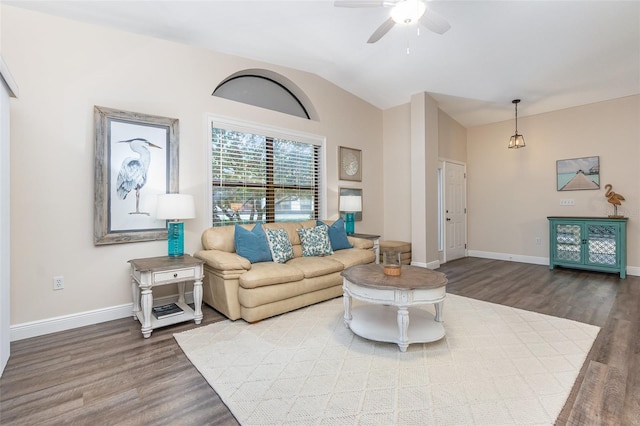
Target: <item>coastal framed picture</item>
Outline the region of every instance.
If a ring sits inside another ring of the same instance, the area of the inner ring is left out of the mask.
[[[358,149],[344,147],[340,146],[339,149],[339,180],[362,182],[362,166],[361,161],[362,151]]]
[[[556,160],[557,187],[557,191],[588,190],[596,190],[600,189],[600,175],[599,156],[586,157],[560,160]]]
[[[155,218],[156,199],[159,194],[178,193],[178,162],[179,124],[178,119],[148,115],[98,106],[94,106],[95,140],[94,180],[95,184],[94,199],[94,245],[100,245],[168,239],[166,221]]]

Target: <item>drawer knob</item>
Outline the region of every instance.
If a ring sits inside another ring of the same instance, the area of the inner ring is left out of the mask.
[[[176,274],[175,272],[173,275],[174,278],[177,278],[178,276],[177,272]]]

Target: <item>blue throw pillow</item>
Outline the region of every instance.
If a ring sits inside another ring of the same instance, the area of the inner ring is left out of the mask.
[[[349,243],[347,236],[344,221],[341,217],[330,226],[328,226],[321,221],[317,221],[317,225],[323,225],[328,227],[328,232],[331,245],[333,251],[354,247]]]
[[[252,263],[272,261],[271,253],[265,232],[260,222],[257,222],[251,232],[237,224],[235,225],[234,240],[236,251],[237,254],[247,259]]]

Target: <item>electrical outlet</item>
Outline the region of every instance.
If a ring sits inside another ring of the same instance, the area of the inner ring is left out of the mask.
[[[540,244],[541,246],[541,237],[536,237],[535,240],[535,244],[539,246]]]
[[[560,205],[563,206],[571,206],[575,205],[575,199],[560,199]]]
[[[56,290],[60,290],[64,289],[64,277],[62,276],[57,276],[53,277],[53,289]]]

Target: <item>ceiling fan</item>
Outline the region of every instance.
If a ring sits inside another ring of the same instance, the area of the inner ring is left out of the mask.
[[[443,34],[452,27],[443,17],[427,7],[425,0],[336,0],[333,6],[340,7],[355,8],[382,7],[391,8],[390,17],[381,25],[376,29],[367,41],[367,43],[375,43],[380,39],[397,24],[402,25],[410,25],[418,22],[429,30],[438,34]]]

